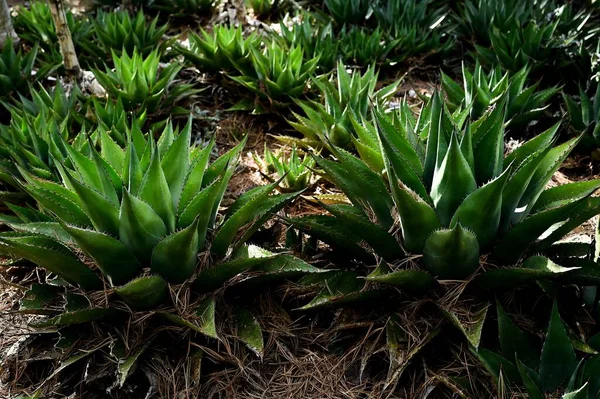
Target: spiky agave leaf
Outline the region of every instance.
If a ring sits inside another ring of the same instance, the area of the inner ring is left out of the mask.
[[[373,254],[393,262],[392,255],[371,242],[376,228],[365,228],[365,222],[387,229],[396,209],[401,232],[397,239],[408,253],[423,254],[423,262],[427,269],[444,279],[466,279],[478,269],[480,255],[484,255],[501,268],[487,271],[475,280],[473,287],[483,288],[486,281],[496,288],[516,286],[547,278],[558,282],[595,283],[599,278],[582,259],[556,259],[554,266],[528,257],[552,249],[553,244],[578,225],[600,212],[600,203],[589,195],[597,189],[597,181],[546,190],[546,184],[576,143],[576,138],[556,147],[552,146],[558,125],[530,140],[508,156],[504,157],[504,116],[507,108],[500,105],[486,113],[479,120],[458,122],[449,114],[439,95],[435,94],[417,122],[413,122],[412,116],[402,111],[393,120],[375,111],[377,125],[375,130],[385,170],[369,171],[368,163],[351,156],[338,148],[334,150],[336,161],[324,158],[316,158],[325,176],[346,194],[356,212],[368,215],[368,221],[347,217],[331,208],[329,215],[320,215],[319,220],[298,218],[287,221],[302,231],[341,249],[351,258],[365,261],[365,247]],[[402,259],[402,252],[395,252],[396,262]],[[380,185],[382,176],[388,180],[388,185]],[[341,245],[343,234],[350,238]],[[505,94],[498,104],[506,104]],[[385,275],[376,281],[385,282]]]

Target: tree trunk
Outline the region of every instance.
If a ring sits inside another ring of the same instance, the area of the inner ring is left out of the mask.
[[[7,4],[6,0],[0,0],[0,47],[3,47],[7,40],[12,39],[13,43],[14,44],[18,42],[19,38],[14,29],[12,23],[10,9]]]
[[[82,73],[75,50],[66,17],[65,11],[62,0],[48,0],[50,6],[63,59],[64,65],[67,75],[78,80],[81,78]]]

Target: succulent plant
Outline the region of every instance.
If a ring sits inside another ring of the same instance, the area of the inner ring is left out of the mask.
[[[452,49],[454,45],[453,41],[446,32],[445,21],[448,11],[446,6],[441,6],[436,2],[432,0],[419,1],[415,0],[392,0],[388,1],[378,0],[373,7],[373,14],[379,26],[388,36],[388,41],[395,43],[394,49],[390,54],[389,58],[398,63],[412,57],[421,57],[446,53]]]
[[[35,1],[29,5],[29,8],[19,6],[17,14],[13,18],[13,25],[21,40],[31,46],[37,45],[40,49],[38,56],[38,64],[41,68],[49,70],[59,67],[62,63],[62,57],[59,47],[57,46],[58,40],[50,8],[47,2]],[[71,11],[67,11],[66,16],[68,25],[78,57],[84,65],[89,65],[91,60],[91,66],[97,59],[97,55],[94,51],[96,47],[92,47],[90,53],[88,53],[88,44],[93,42],[92,37],[94,29],[94,25],[84,18],[76,18]]]
[[[38,51],[38,47],[36,44],[25,56],[20,49],[17,53],[13,46],[13,42],[9,38],[6,42],[0,54],[0,97],[4,97],[14,92],[24,92],[28,87],[28,83],[34,79],[33,72],[34,65]],[[44,74],[40,70],[40,76],[35,77],[39,77]]]
[[[315,165],[315,160],[306,153],[302,159],[298,154],[296,146],[292,146],[290,153],[287,156],[284,150],[274,153],[268,149],[266,142],[264,148],[264,154],[262,158],[254,152],[253,156],[255,161],[260,168],[263,175],[272,180],[268,175],[275,173],[277,177],[277,180],[281,180],[277,189],[283,192],[295,192],[303,190],[311,185],[313,177],[313,169]]]
[[[152,8],[168,13],[171,17],[188,17],[191,15],[199,16],[212,13],[218,2],[218,0],[154,0],[151,4]]]
[[[253,75],[244,75],[244,69],[238,71],[243,74],[239,76],[229,76],[232,80],[256,95],[256,100],[243,101],[234,106],[234,108],[252,110],[260,112],[273,107],[281,107],[302,96],[306,89],[307,82],[318,65],[318,56],[308,60],[304,59],[303,49],[299,47],[288,49],[274,41],[262,51],[251,47],[252,60],[254,71]]]
[[[341,0],[325,0],[324,4],[327,10],[337,25],[342,26],[346,24],[363,25],[369,13],[370,7],[370,2],[366,0],[351,0],[347,1]]]
[[[252,9],[254,14],[259,17],[263,17],[269,15],[279,7],[283,1],[279,0],[246,0],[246,6]]]
[[[596,88],[595,92],[590,97],[580,86],[579,101],[576,101],[574,98],[563,93],[563,97],[568,115],[571,130],[577,134],[585,133],[581,145],[582,147],[593,151],[600,147],[600,91],[595,84]]]
[[[112,59],[115,66],[114,70],[108,69],[104,72],[93,68],[94,75],[110,96],[115,100],[120,99],[126,111],[135,111],[138,115],[144,112],[151,114],[171,112],[172,113],[182,113],[186,111],[175,108],[178,102],[199,92],[190,84],[174,84],[181,67],[176,63],[172,63],[162,69],[159,64],[160,60],[159,52],[155,49],[146,57],[142,56],[138,50],[134,50],[133,55],[129,55],[125,52],[119,56],[116,52],[112,51]]]
[[[219,211],[221,200],[234,171],[244,141],[209,165],[209,158],[215,141],[204,148],[191,147],[191,120],[181,132],[169,130],[156,142],[150,135],[147,140],[140,134],[129,136],[124,150],[106,134],[100,136],[100,151],[90,144],[79,150],[65,143],[66,159],[55,162],[61,176],[61,182],[48,181],[21,169],[23,189],[36,200],[39,209],[11,206],[16,216],[2,215],[2,221],[15,231],[0,233],[0,250],[5,255],[29,260],[45,272],[45,278],[31,288],[29,299],[41,291],[52,293],[45,301],[22,302],[22,308],[49,313],[51,317],[40,321],[35,327],[56,331],[97,321],[107,323],[103,338],[117,341],[114,329],[129,329],[126,313],[150,311],[145,316],[162,318],[164,323],[182,326],[211,338],[218,338],[215,326],[215,297],[211,293],[233,277],[252,268],[254,277],[287,278],[318,270],[289,255],[279,255],[245,244],[270,216],[298,194],[272,194],[277,184],[255,188],[240,196],[223,218]],[[139,339],[125,343],[128,350],[118,364],[133,356],[133,363],[148,346],[157,332],[141,328]],[[193,311],[189,312],[173,305],[169,291],[171,285],[195,298],[189,305]],[[257,323],[252,321],[258,330],[258,338],[245,340],[247,335],[241,332],[239,337],[258,353],[262,350],[262,334]],[[199,254],[206,251],[212,255],[200,262]],[[129,370],[119,375],[122,387]],[[87,350],[78,342],[73,349]],[[66,305],[60,298],[61,293],[67,297]],[[71,301],[76,299],[79,306],[73,308]]]
[[[135,50],[144,57],[148,56],[155,49],[160,46],[162,39],[168,28],[168,24],[162,25],[158,25],[158,18],[153,19],[147,24],[145,14],[140,10],[133,19],[127,11],[107,12],[99,11],[96,17],[93,21],[95,35],[98,39],[98,43],[107,55],[110,55],[113,49],[119,56],[123,50],[132,57]]]
[[[222,71],[228,72],[241,71],[245,74],[250,74],[253,72],[251,56],[251,49],[260,47],[261,39],[256,33],[252,33],[244,38],[241,27],[236,28],[224,26],[215,26],[211,34],[201,28],[200,35],[191,32],[189,38],[190,46],[189,50],[180,45],[176,46],[177,51],[184,55],[187,60],[203,71],[215,73]]]
[[[319,57],[318,72],[327,73],[335,68],[337,61],[340,57],[339,50],[340,44],[338,38],[334,33],[333,27],[331,23],[321,24],[311,19],[310,15],[306,14],[300,23],[296,23],[289,27],[284,23],[280,23],[281,34],[277,38],[281,39],[289,48],[301,47],[304,51],[305,58],[311,59]]]
[[[478,119],[506,93],[508,93],[506,117],[511,128],[516,128],[526,126],[535,119],[540,117],[549,106],[548,102],[561,88],[553,87],[537,91],[539,82],[525,88],[530,71],[528,66],[513,74],[507,72],[502,74],[501,68],[497,66],[486,73],[480,64],[476,62],[474,69],[469,71],[463,64],[462,73],[463,87],[442,72],[442,83],[447,99],[447,104],[451,113],[459,109],[470,109],[469,114],[472,119]]]
[[[306,116],[294,114],[297,121],[288,123],[305,136],[303,140],[306,145],[315,147],[331,145],[348,149],[359,143],[357,150],[360,145],[359,141],[364,129],[360,129],[360,123],[367,118],[371,101],[378,106],[383,106],[388,99],[395,93],[400,81],[395,82],[377,91],[375,90],[378,77],[374,67],[368,67],[364,74],[357,71],[351,73],[347,71],[343,63],[339,62],[337,68],[336,81],[327,81],[316,79],[315,84],[320,90],[323,103],[314,101],[303,101],[299,103]]]
[[[388,54],[395,49],[400,40],[389,40],[379,27],[374,30],[370,30],[366,28],[353,27],[350,29],[343,28],[338,37],[339,45],[339,52],[343,61],[349,65],[355,65],[361,67],[367,67],[374,64],[384,64],[388,62],[387,59]]]
[[[544,398],[546,392],[551,393],[561,392],[564,399],[571,398],[577,398],[586,399],[596,397],[600,391],[600,382],[597,377],[600,370],[600,355],[594,354],[578,361],[575,349],[576,345],[561,318],[555,300],[552,310],[541,351],[538,351],[533,334],[523,331],[507,314],[498,301],[497,304],[498,333],[501,355],[484,348],[472,349],[475,355],[497,382],[503,378],[505,386],[516,385],[523,387],[529,398]]]
[[[402,260],[407,254],[423,255],[420,264],[424,270],[379,268],[367,277],[367,281],[390,284],[413,292],[435,287],[435,277],[443,279],[464,279],[475,274],[470,287],[488,290],[511,288],[541,279],[573,282],[596,281],[599,277],[594,268],[573,258],[549,257],[554,250],[553,244],[579,225],[600,212],[600,201],[590,195],[600,186],[599,180],[573,183],[546,189],[546,184],[581,138],[575,138],[552,148],[559,125],[555,126],[530,140],[505,157],[504,152],[504,117],[507,98],[500,101],[494,110],[472,123],[457,119],[446,112],[440,97],[436,93],[423,111],[418,122],[409,114],[402,114],[394,121],[376,111],[377,135],[384,161],[385,170],[373,170],[364,162],[340,148],[331,148],[337,161],[317,157],[317,164],[323,171],[324,176],[342,190],[352,205],[326,205],[330,215],[316,215],[287,220],[296,228],[343,251],[345,256],[366,262],[375,254],[391,263]],[[480,255],[485,255],[496,267],[480,274]],[[394,235],[390,234],[396,213],[401,229]],[[322,297],[312,303],[328,303]]]
[[[557,23],[557,29],[560,34],[567,34],[586,22],[590,15],[583,10],[575,10],[572,4],[568,3],[564,4],[553,1],[536,1],[522,2],[514,0],[499,1],[487,0],[468,0],[459,5],[455,19],[458,29],[458,33],[463,36],[472,39],[477,43],[486,46],[491,44],[491,35],[494,27],[504,32],[511,30],[516,26],[524,26],[533,21],[539,24],[552,23]]]

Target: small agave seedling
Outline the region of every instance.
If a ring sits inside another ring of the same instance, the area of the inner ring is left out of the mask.
[[[101,10],[93,21],[95,34],[99,40],[99,44],[106,54],[110,55],[113,48],[119,56],[121,51],[125,51],[131,57],[136,50],[144,57],[148,56],[153,50],[159,46],[165,33],[168,29],[168,25],[158,25],[158,16],[148,23],[143,12],[139,11],[133,19],[127,11],[109,12],[103,12]]]
[[[578,362],[574,345],[566,327],[561,318],[555,301],[552,311],[541,352],[536,347],[534,337],[517,326],[506,313],[501,305],[497,302],[498,335],[501,353],[496,353],[481,347],[477,349],[471,348],[474,354],[499,384],[501,378],[506,386],[517,385],[523,387],[530,398],[544,398],[546,392],[551,393],[562,392],[561,398],[591,399],[597,397],[600,392],[600,355],[596,354],[582,359]]]
[[[131,311],[152,311],[147,316],[158,317],[213,338],[217,338],[215,327],[215,298],[210,293],[238,274],[251,269],[254,277],[287,278],[318,270],[289,255],[277,255],[245,243],[270,217],[299,193],[273,194],[277,184],[255,188],[240,196],[223,217],[219,211],[221,200],[234,171],[243,142],[210,164],[209,159],[214,142],[204,148],[190,147],[191,122],[178,134],[168,130],[156,143],[153,137],[130,136],[123,150],[106,133],[100,136],[100,151],[89,145],[81,151],[66,144],[68,158],[56,165],[60,172],[61,182],[48,181],[21,169],[23,189],[36,200],[39,209],[11,206],[16,216],[3,216],[2,221],[15,231],[0,233],[0,252],[18,259],[23,257],[46,272],[40,283],[32,287],[31,295],[35,297],[40,287],[57,295],[26,305],[26,309],[50,313],[51,317],[36,324],[39,328],[61,329],[102,320],[112,329],[121,327],[118,316]],[[169,286],[183,284],[181,288],[198,299],[190,312],[177,310],[171,303]],[[149,343],[142,341],[128,350],[134,361]],[[242,341],[252,344],[252,350],[260,352],[263,343],[241,336]],[[69,300],[76,297],[80,306],[73,308]],[[66,305],[56,296],[61,292],[67,297]],[[203,252],[209,255],[202,264],[198,255]],[[250,313],[251,326],[261,330]]]
[[[369,67],[363,75],[357,71],[349,73],[340,61],[337,66],[336,81],[313,80],[320,91],[323,103],[312,101],[302,101],[298,103],[304,112],[305,116],[294,113],[297,122],[289,122],[291,126],[304,135],[303,143],[308,146],[317,147],[330,143],[334,146],[348,149],[357,144],[360,132],[354,128],[368,117],[369,107],[372,101],[378,107],[384,106],[387,100],[395,94],[400,81],[395,82],[377,91],[375,89],[378,77],[374,67]]]
[[[281,180],[278,189],[283,192],[295,192],[303,190],[310,186],[312,182],[313,174],[312,170],[315,165],[315,159],[307,155],[301,159],[295,146],[293,146],[288,157],[283,150],[276,153],[271,152],[265,142],[263,158],[260,158],[255,152],[253,155],[255,161],[259,166],[262,173],[266,176],[275,173],[277,176],[277,180]]]
[[[530,122],[540,117],[549,106],[548,101],[559,92],[560,87],[553,87],[537,91],[539,82],[525,88],[530,69],[525,67],[515,74],[503,73],[498,65],[487,73],[477,61],[473,70],[472,72],[463,65],[462,72],[463,87],[442,72],[442,83],[447,99],[447,104],[451,112],[457,112],[460,108],[465,109],[470,108],[469,115],[472,119],[478,119],[506,93],[508,97],[507,110],[506,116],[508,120],[508,126],[512,128],[526,127]]]
[[[124,52],[119,56],[114,50],[112,54],[112,59],[115,66],[114,70],[108,69],[104,72],[93,68],[94,75],[114,101],[121,100],[126,111],[134,111],[138,114],[144,112],[148,114],[167,113],[181,113],[185,111],[175,107],[177,103],[199,92],[190,84],[175,84],[175,80],[182,67],[176,63],[172,63],[164,68],[159,68],[160,54],[157,48],[144,58],[136,48],[131,56]]]
[[[582,147],[594,150],[600,147],[600,91],[596,86],[596,91],[592,96],[588,96],[584,90],[580,87],[579,103],[573,98],[563,93],[563,97],[567,111],[571,129],[578,134],[585,132],[582,142]]]
[[[250,48],[254,71],[253,75],[245,75],[243,70],[239,70],[240,76],[229,76],[232,80],[257,96],[256,101],[243,101],[234,106],[234,109],[244,109],[260,112],[268,108],[285,106],[294,100],[299,98],[306,92],[307,82],[317,67],[319,56],[308,60],[305,59],[303,49],[299,47],[288,49],[273,41],[264,51],[254,48]]]
[[[581,138],[576,137],[553,148],[559,124],[533,138],[508,155],[504,154],[504,119],[506,98],[491,112],[475,122],[455,124],[455,120],[445,111],[439,95],[435,94],[423,111],[419,122],[401,123],[410,115],[401,115],[397,124],[380,112],[376,112],[377,132],[385,169],[374,171],[364,162],[340,148],[331,148],[337,161],[317,157],[317,164],[327,178],[343,191],[352,205],[327,205],[330,215],[309,216],[288,220],[296,228],[339,249],[347,256],[367,262],[374,254],[392,263],[405,258],[405,253],[420,255],[421,270],[398,268],[392,272],[384,265],[366,277],[367,281],[391,284],[412,292],[434,287],[437,279],[465,279],[475,274],[471,287],[490,290],[514,287],[541,279],[575,283],[595,282],[600,276],[588,263],[552,255],[555,251],[554,244],[573,229],[600,212],[600,199],[591,196],[600,186],[600,179],[546,188],[546,184]],[[478,274],[482,254],[494,267]],[[397,223],[401,229],[393,236],[389,231]],[[405,126],[418,126],[418,131]],[[320,297],[318,303],[327,303]]]
[[[0,53],[0,97],[4,97],[14,92],[25,92],[28,88],[28,83],[34,79],[32,72],[38,51],[38,47],[36,44],[27,54],[23,55],[22,51],[15,52],[12,40],[8,39]],[[43,78],[44,73],[40,70],[40,77],[36,74],[35,78]]]
[[[261,38],[254,32],[244,38],[241,27],[236,28],[224,26],[215,26],[211,34],[203,29],[197,34],[191,31],[189,38],[190,46],[189,50],[180,45],[176,45],[176,50],[183,55],[190,62],[201,70],[213,73],[217,73],[222,71],[231,73],[237,70],[242,71],[245,75],[253,72],[251,56],[251,49],[256,49],[260,48],[261,42]]]

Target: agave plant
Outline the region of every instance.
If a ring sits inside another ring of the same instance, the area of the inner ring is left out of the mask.
[[[270,180],[274,180],[269,177],[269,174],[276,174],[277,178],[276,180],[281,181],[278,188],[281,192],[295,192],[304,190],[313,183],[313,169],[315,165],[315,159],[306,154],[302,159],[298,154],[297,147],[293,145],[288,157],[283,150],[276,153],[271,152],[265,143],[264,150],[264,154],[262,158],[254,152],[253,157],[255,161],[260,168],[262,173]]]
[[[29,5],[29,8],[23,7],[19,7],[17,13],[13,18],[13,25],[21,40],[31,46],[38,45],[40,48],[38,59],[39,66],[44,69],[51,70],[62,64],[62,56],[59,48],[56,44],[58,40],[50,8],[47,2],[35,1]],[[76,18],[71,11],[67,11],[66,16],[68,25],[79,60],[85,65],[97,59],[97,53],[94,52],[95,47],[89,48],[88,44],[93,42],[92,38],[94,27],[86,18]],[[92,52],[88,53],[88,47]]]
[[[289,219],[291,225],[339,249],[347,256],[368,262],[376,255],[392,263],[404,259],[406,253],[420,256],[421,271],[394,265],[395,271],[384,265],[366,277],[367,281],[391,284],[412,292],[425,290],[436,286],[436,279],[466,279],[473,275],[471,288],[490,290],[509,288],[542,279],[579,283],[598,280],[598,274],[585,262],[577,263],[577,258],[543,257],[554,250],[553,244],[579,225],[600,212],[600,201],[591,195],[600,185],[599,180],[569,184],[546,189],[546,184],[578,141],[578,137],[552,148],[559,125],[533,138],[505,157],[503,126],[506,98],[491,112],[473,123],[457,121],[445,111],[440,97],[436,94],[422,112],[419,121],[405,121],[413,115],[402,114],[393,122],[381,112],[377,112],[377,133],[385,168],[383,173],[370,169],[366,163],[341,149],[332,148],[337,161],[317,157],[317,163],[326,177],[341,189],[352,204],[325,206],[331,214]],[[479,257],[483,255],[496,267],[490,270],[487,262],[483,269]],[[328,303],[326,294],[317,298],[310,306]],[[397,211],[400,230],[391,235]],[[362,281],[354,288],[359,291],[365,286]]]
[[[278,9],[284,1],[276,0],[246,0],[246,6],[251,8],[256,16],[261,17],[268,16],[274,11]]]
[[[489,0],[468,0],[460,5],[455,20],[458,27],[458,33],[463,36],[471,38],[476,42],[482,45],[491,45],[490,36],[494,26],[501,31],[510,31],[515,25],[524,26],[532,21],[541,24],[549,22],[554,23],[556,20],[558,32],[562,34],[567,34],[574,29],[586,23],[590,15],[583,10],[575,11],[572,4],[568,3],[564,4],[545,0],[524,2],[509,0],[500,2]]]
[[[441,6],[432,0],[419,1],[415,0],[397,0],[385,1],[381,0],[376,2],[373,7],[373,13],[378,25],[389,37],[388,41],[395,41],[395,49],[389,56],[396,62],[401,62],[411,57],[424,56],[447,53],[455,45],[446,33],[444,22],[448,12],[447,7]]]
[[[305,93],[307,81],[318,65],[318,56],[309,60],[304,59],[303,49],[299,47],[288,49],[274,41],[263,51],[251,48],[252,60],[254,71],[254,75],[244,75],[244,70],[239,70],[242,76],[229,76],[233,81],[239,84],[257,96],[257,101],[244,101],[233,107],[240,109],[252,109],[259,112],[271,107],[279,107],[289,104],[291,100],[301,97]]]
[[[14,92],[24,92],[28,87],[28,83],[32,81],[33,77],[32,73],[38,50],[38,46],[36,44],[27,54],[23,55],[22,51],[15,52],[12,40],[9,38],[6,42],[0,54],[0,80],[1,84],[0,93],[0,97],[4,97]],[[42,70],[39,75],[43,75]]]
[[[173,107],[182,100],[199,92],[190,84],[175,84],[175,80],[182,67],[176,63],[172,63],[164,68],[159,67],[160,57],[159,52],[156,48],[145,58],[138,50],[134,50],[132,57],[125,52],[119,56],[113,49],[112,54],[112,60],[115,66],[114,70],[108,69],[104,72],[93,68],[93,72],[98,81],[110,96],[116,100],[120,98],[126,111],[134,111],[140,114],[144,112],[151,114],[166,112],[179,113],[184,111]]]
[[[284,22],[279,23],[281,32],[276,38],[281,40],[284,44],[290,48],[301,47],[304,51],[305,58],[311,59],[319,57],[318,72],[327,73],[335,68],[336,63],[339,58],[339,48],[340,44],[338,39],[334,33],[332,23],[320,24],[312,20],[309,15],[303,15],[302,22],[293,24],[290,29]]]
[[[156,0],[151,3],[152,8],[163,11],[172,16],[179,17],[188,17],[192,15],[200,16],[206,14],[210,14],[214,9],[219,1],[217,0]]]
[[[189,37],[190,46],[189,50],[180,45],[176,46],[177,51],[184,55],[187,60],[196,66],[201,70],[216,73],[221,71],[232,72],[236,70],[243,71],[244,74],[251,74],[253,70],[251,56],[251,49],[260,47],[261,39],[256,33],[252,33],[246,37],[243,36],[242,29],[223,26],[215,26],[211,35],[202,28],[199,35],[192,32]]]
[[[139,11],[133,19],[128,12],[124,11],[112,12],[102,12],[101,10],[93,21],[95,34],[98,38],[100,47],[104,50],[106,54],[110,54],[112,49],[120,55],[122,50],[132,57],[136,50],[144,57],[148,56],[151,52],[159,46],[164,35],[168,29],[168,25],[158,25],[158,18],[155,18],[148,23],[143,12]]]
[[[501,305],[497,302],[498,333],[501,355],[484,348],[472,349],[476,356],[488,371],[499,383],[500,379],[504,379],[504,384],[508,386],[513,384],[522,386],[530,398],[545,398],[545,392],[553,393],[558,392],[564,393],[562,399],[577,398],[586,399],[596,397],[600,391],[600,381],[597,376],[600,371],[600,355],[595,354],[578,362],[573,340],[560,316],[556,302],[554,303],[541,351],[533,344],[537,341],[532,334],[524,331],[515,324],[507,314]]]
[[[324,3],[327,10],[337,25],[342,26],[348,24],[363,25],[369,14],[370,8],[370,2],[366,0],[352,0],[348,1],[340,0],[325,0]]]
[[[570,124],[570,128],[577,134],[585,133],[582,142],[582,147],[592,150],[596,150],[600,145],[600,91],[596,86],[596,91],[592,96],[588,96],[584,90],[580,87],[579,102],[570,96],[563,93],[563,97],[566,107]]]
[[[388,55],[398,44],[400,40],[387,40],[380,28],[371,31],[365,28],[354,27],[349,30],[343,29],[340,33],[338,38],[339,44],[339,52],[343,61],[347,64],[363,67],[367,67],[374,64],[385,63]]]
[[[526,126],[535,119],[540,117],[549,106],[548,102],[561,88],[553,87],[537,91],[539,82],[529,87],[525,87],[530,72],[529,68],[525,67],[515,74],[503,73],[498,65],[487,73],[477,61],[472,72],[463,65],[462,72],[463,87],[442,72],[442,83],[447,99],[447,104],[450,111],[455,112],[459,109],[470,109],[469,114],[472,119],[478,119],[506,93],[508,97],[506,116],[509,120],[508,125],[513,128]]]
[[[337,68],[337,81],[324,81],[316,79],[315,83],[320,90],[323,103],[312,101],[298,102],[306,116],[293,113],[297,121],[289,121],[290,125],[304,135],[303,143],[307,146],[318,147],[330,143],[334,146],[348,149],[355,145],[359,149],[363,130],[360,126],[361,122],[368,117],[369,104],[372,100],[377,106],[383,106],[390,97],[395,93],[400,81],[395,82],[377,91],[375,90],[378,76],[374,67],[369,67],[364,74],[356,71],[351,73],[346,70],[343,63],[339,62]]]
[[[49,181],[22,170],[22,188],[36,200],[39,210],[12,206],[15,216],[3,216],[2,220],[15,231],[0,233],[0,250],[11,257],[28,259],[46,273],[46,279],[31,288],[33,298],[40,289],[67,296],[66,304],[54,296],[34,303],[35,310],[49,312],[51,317],[36,324],[37,328],[58,330],[95,321],[104,321],[110,330],[132,327],[120,318],[124,313],[150,311],[147,316],[158,317],[169,323],[182,326],[212,338],[218,338],[215,326],[215,298],[211,293],[233,277],[251,268],[255,277],[285,278],[318,270],[288,255],[276,255],[256,247],[244,245],[269,217],[295,197],[297,193],[274,195],[276,184],[256,188],[244,194],[232,204],[224,217],[219,213],[221,200],[234,171],[243,142],[209,165],[209,158],[215,141],[204,148],[191,147],[191,120],[180,133],[169,131],[156,142],[150,135],[147,140],[140,134],[128,137],[127,145],[123,150],[106,133],[100,137],[100,152],[89,144],[80,151],[66,143],[67,160],[55,162],[61,177],[60,182]],[[190,304],[192,313],[171,305],[169,287],[175,285],[196,297]],[[148,330],[127,351],[133,363],[147,347],[154,332]],[[259,336],[245,342],[257,353],[262,349],[262,335],[257,323],[253,321]],[[201,263],[199,254],[206,251],[211,254],[210,261]],[[130,371],[119,369],[121,386]],[[58,279],[62,281],[60,290],[47,285]],[[79,307],[70,307],[70,301],[78,298]],[[22,307],[31,310],[33,305],[28,302]],[[115,340],[112,333],[102,337]],[[241,339],[248,335],[241,332]]]

